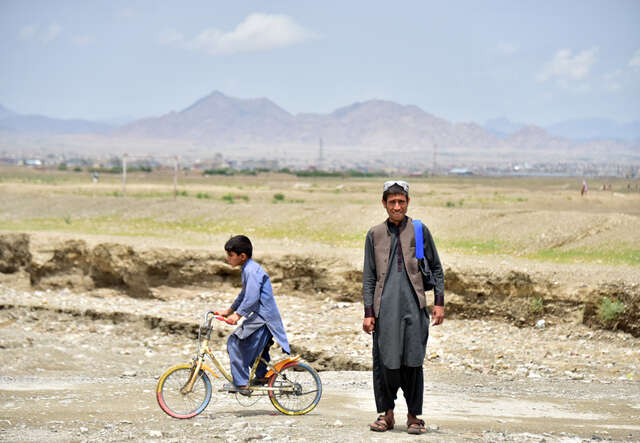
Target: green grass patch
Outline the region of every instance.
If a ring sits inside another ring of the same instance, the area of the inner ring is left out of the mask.
[[[249,196],[244,194],[235,194],[230,193],[223,195],[221,199],[225,202],[231,204],[235,203],[235,202],[240,200],[246,202],[250,201],[249,200]]]
[[[603,297],[601,301],[597,311],[599,320],[605,325],[609,326],[616,327],[622,315],[626,309],[626,305],[619,300],[613,300],[608,297]]]
[[[436,242],[437,247],[450,250],[459,250],[466,253],[477,254],[499,254],[512,252],[512,249],[506,243],[493,240],[482,240],[460,239],[454,240],[440,240]]]
[[[544,249],[528,255],[526,257],[534,260],[547,261],[551,261],[563,263],[592,263],[616,265],[622,264],[636,266],[640,265],[640,250],[636,249],[626,249],[606,250],[602,249],[596,250],[582,250],[584,249],[568,250]]]
[[[273,197],[272,203],[276,204],[281,203],[304,203],[304,200],[298,199],[286,199],[284,194],[280,193],[276,193]]]
[[[531,300],[529,305],[529,309],[532,314],[538,314],[542,313],[544,307],[543,306],[543,301],[542,297],[536,297]]]
[[[120,216],[103,216],[90,218],[76,218],[72,219],[66,217],[44,218],[33,218],[14,221],[0,221],[0,229],[8,231],[49,231],[96,235],[107,235],[129,237],[165,237],[173,235],[185,235],[192,234],[231,235],[243,233],[255,238],[289,239],[301,242],[316,242],[335,247],[358,247],[363,245],[366,232],[345,232],[343,229],[293,221],[285,223],[262,224],[238,218],[213,220],[201,218],[193,218],[177,220],[160,220],[151,217],[141,218],[127,218]]]

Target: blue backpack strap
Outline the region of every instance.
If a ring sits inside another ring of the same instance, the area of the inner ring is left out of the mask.
[[[416,250],[416,259],[423,259],[424,257],[423,233],[421,220],[413,220],[415,236],[416,247],[415,252]]]

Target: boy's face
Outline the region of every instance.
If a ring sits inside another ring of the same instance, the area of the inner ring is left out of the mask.
[[[229,264],[233,267],[242,265],[247,261],[247,257],[245,253],[243,253],[239,254],[239,255],[232,251],[227,251],[227,255],[226,260],[228,264]]]

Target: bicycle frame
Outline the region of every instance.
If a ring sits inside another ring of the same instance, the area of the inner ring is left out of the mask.
[[[223,377],[230,382],[233,382],[233,378],[225,369],[215,356],[209,345],[210,338],[213,327],[212,319],[217,318],[226,321],[221,317],[216,317],[217,312],[211,311],[207,311],[198,332],[198,351],[196,356],[193,360],[193,366],[191,375],[188,381],[181,389],[182,394],[190,393],[201,369],[210,373],[214,378],[220,378],[210,367],[205,364],[205,356],[208,356]],[[253,379],[259,363],[262,362],[270,369],[264,377],[269,378],[275,374],[281,375],[280,370],[289,363],[300,360],[300,355],[284,359],[279,361],[273,365],[262,358],[263,348],[258,355],[252,366],[249,377],[249,380]],[[247,390],[251,392],[257,391],[270,392],[268,391],[289,392],[295,392],[295,387],[294,383],[288,382],[289,386],[280,386],[276,387],[266,386],[248,386]],[[202,338],[202,330],[206,330],[206,334]],[[288,381],[285,376],[282,381]]]

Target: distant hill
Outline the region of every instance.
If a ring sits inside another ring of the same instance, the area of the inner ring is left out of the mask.
[[[589,119],[580,119],[568,120],[545,127],[551,134],[576,140],[615,139],[619,140],[634,141],[640,140],[640,121],[634,121],[626,123],[619,123],[610,119],[594,118]]]
[[[513,122],[505,117],[498,118],[489,120],[485,123],[484,128],[488,131],[496,135],[503,137],[511,134],[516,132],[526,126],[526,124],[517,122]]]
[[[9,117],[16,115],[14,112],[8,109],[1,105],[0,106],[0,119],[6,118]]]
[[[244,100],[228,97],[217,91],[179,112],[174,112],[155,118],[141,119],[125,125],[118,129],[115,133],[120,136],[171,138],[180,138],[206,141],[213,145],[224,144],[270,143],[286,140],[290,135],[290,130],[295,124],[295,118],[290,114],[266,98]]]
[[[113,126],[104,123],[100,123],[79,119],[59,119],[36,115],[25,115],[16,113],[0,105],[0,131],[22,134],[42,134],[46,135],[67,134],[105,134],[112,130]]]
[[[575,141],[581,141],[602,140],[606,139],[628,141],[640,141],[640,121],[634,121],[626,123],[620,123],[610,119],[598,118],[589,118],[587,119],[572,119],[546,126],[544,128],[548,133],[554,136],[566,138]],[[528,125],[526,123],[514,122],[504,117],[489,120],[485,123],[484,128],[491,133],[504,137],[514,133]]]
[[[335,164],[353,164],[364,160],[382,166],[392,156],[395,163],[407,167],[417,164],[450,164],[461,161],[480,163],[523,161],[595,161],[620,162],[637,161],[640,157],[640,142],[629,142],[620,137],[614,140],[586,138],[580,142],[561,134],[578,134],[578,123],[559,125],[553,132],[541,127],[512,122],[505,118],[490,120],[484,127],[474,123],[453,123],[433,115],[414,105],[405,105],[383,100],[370,100],[351,104],[327,114],[306,113],[293,115],[267,98],[239,99],[215,91],[180,111],[173,111],[161,116],[135,120],[120,126],[115,126],[83,120],[67,120],[17,114],[0,106],[0,136],[5,135],[5,146],[16,146],[15,134],[43,134],[56,135],[57,139],[39,138],[36,145],[47,151],[66,149],[87,152],[90,143],[94,153],[129,152],[175,154],[196,158],[212,156],[216,151],[235,158],[276,158],[304,163],[319,157],[320,139],[328,156]],[[632,134],[635,130],[635,123],[624,127]],[[23,146],[35,146],[35,141],[23,141]]]
[[[193,139],[213,145],[246,144],[258,143],[265,144],[281,143],[311,145],[316,146],[320,137],[328,144],[343,146],[367,146],[393,149],[419,147],[476,145],[483,148],[498,143],[499,139],[474,123],[454,124],[434,116],[413,105],[401,105],[390,101],[374,100],[353,104],[336,110],[330,114],[302,114],[294,116],[267,99],[239,99],[226,96],[217,91],[179,112],[173,112],[160,117],[139,120],[123,126],[115,132],[121,136],[179,138]]]

